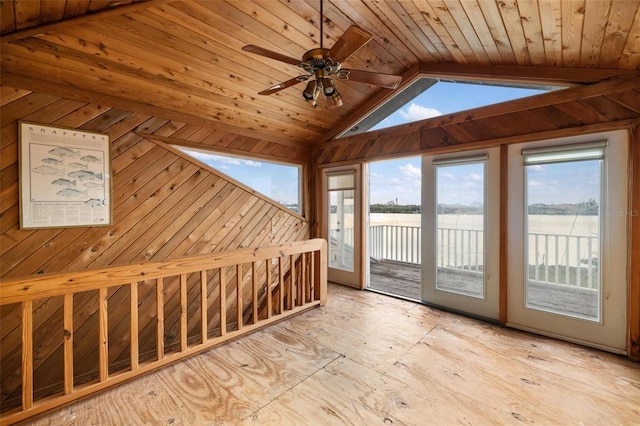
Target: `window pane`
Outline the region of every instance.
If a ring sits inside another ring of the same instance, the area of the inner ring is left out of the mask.
[[[600,277],[599,252],[600,248],[601,160],[581,161],[526,166],[527,239],[527,254],[526,307],[599,322],[600,314]]]
[[[201,151],[177,147],[180,150],[214,168],[258,192],[272,199],[278,203],[300,214],[303,212],[300,203],[300,189],[301,167],[259,160],[214,154]]]
[[[329,267],[354,272],[354,213],[355,191],[351,190],[346,190],[342,191],[329,191]]]
[[[560,86],[544,86],[509,82],[469,81],[445,81],[426,77],[415,80],[412,84],[400,91],[396,91],[393,97],[340,136],[344,137],[362,133],[372,130],[380,129],[461,111],[526,97],[564,88]]]
[[[484,298],[484,224],[485,162],[436,166],[436,204],[437,208],[436,223],[436,289],[479,298]]]

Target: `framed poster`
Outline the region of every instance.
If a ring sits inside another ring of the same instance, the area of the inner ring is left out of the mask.
[[[76,129],[56,127],[21,121],[19,125],[20,207],[20,229],[91,226],[106,226],[112,224],[111,205],[110,144],[109,135]]]

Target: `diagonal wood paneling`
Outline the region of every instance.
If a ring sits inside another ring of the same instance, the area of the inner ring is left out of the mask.
[[[337,81],[346,105],[329,111],[323,104],[314,109],[301,99],[302,84],[270,96],[258,96],[259,91],[302,74],[301,68],[242,51],[243,45],[254,44],[299,59],[306,51],[319,46],[319,0],[229,0],[79,1],[2,1],[1,22],[2,80],[6,84],[98,105],[106,104],[123,110],[182,121],[245,136],[279,142],[285,140],[301,146],[316,143],[337,128],[347,127],[353,116],[367,114],[369,99],[389,91],[361,83]],[[357,25],[372,33],[375,38],[344,62],[346,68],[403,75],[419,66],[446,65],[474,69],[501,66],[546,73],[548,67],[563,71],[568,80],[589,70],[637,70],[640,65],[640,3],[636,1],[598,0],[591,1],[513,0],[416,0],[410,1],[324,0],[324,47],[331,47],[350,25]],[[503,68],[504,78],[514,74],[507,68]]]
[[[216,252],[310,238],[309,221],[218,173],[140,135],[148,134],[212,148],[219,144],[225,149],[250,156],[253,151],[268,151],[270,158],[302,164],[308,163],[309,153],[304,149],[230,134],[183,123],[106,107],[3,87],[1,115],[0,226],[0,277],[12,277],[59,271],[67,271]],[[18,119],[109,133],[112,142],[113,210],[114,225],[108,227],[29,230],[19,230],[18,159]],[[62,315],[62,299],[40,300],[34,304],[36,387],[45,393],[59,390],[61,377],[50,376],[51,367],[61,361],[62,330],[51,330],[51,319]],[[0,350],[4,354],[0,373],[2,401],[19,402],[20,366],[20,351],[14,350],[20,343],[19,310],[17,306],[7,306],[1,312]],[[76,375],[85,380],[94,377],[98,342],[91,334],[90,324],[97,321],[97,294],[85,294],[75,300]],[[118,366],[128,358],[129,318],[115,311],[110,327],[110,361]],[[167,280],[165,284],[166,302],[167,348],[177,342],[179,325],[179,280]],[[199,289],[189,287],[190,310],[189,334],[191,339],[198,339]],[[143,309],[155,309],[155,299],[150,283],[141,282],[140,287],[140,303]],[[111,307],[128,306],[130,293],[125,289],[110,290],[108,303]],[[153,342],[155,327],[141,312],[140,325],[141,341]],[[217,272],[209,277],[210,308],[218,306]],[[247,304],[251,301],[250,275],[247,268],[243,273]],[[217,319],[213,310],[209,326],[215,328]],[[155,349],[151,346],[142,348],[143,353],[154,353]],[[235,280],[235,271],[228,271],[227,281]],[[235,321],[234,313],[229,313],[229,322]]]

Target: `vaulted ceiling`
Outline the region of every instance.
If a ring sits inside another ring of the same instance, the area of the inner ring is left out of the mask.
[[[299,67],[241,50],[250,43],[297,59],[307,51],[319,46],[320,0],[170,0],[136,1],[93,0],[23,1],[1,1],[1,24],[2,84],[217,128],[247,136],[305,144],[323,140],[379,104],[392,90],[362,83],[337,81],[345,106],[329,110],[321,103],[315,109],[302,99],[303,83],[263,97],[258,92],[304,73]],[[324,47],[331,47],[351,25],[356,25],[375,35],[373,39],[345,61],[345,68],[402,75],[405,84],[418,75],[437,70],[456,75],[489,73],[524,78],[549,75],[560,80],[590,82],[623,72],[636,72],[640,64],[640,2],[633,0],[324,0]]]

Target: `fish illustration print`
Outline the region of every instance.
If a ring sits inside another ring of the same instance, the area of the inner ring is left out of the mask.
[[[88,200],[83,204],[89,205],[91,207],[99,206],[100,205],[104,205],[104,200],[94,199],[93,198]]]
[[[76,185],[76,180],[71,181],[67,179],[60,178],[51,182],[51,184],[56,185],[68,187],[75,187]]]
[[[94,188],[103,187],[103,184],[95,181],[93,180],[89,180],[84,182],[83,181],[82,185],[87,188]]]
[[[59,160],[52,158],[49,157],[41,160],[44,163],[54,165],[61,165],[64,163],[60,160]]]
[[[53,167],[49,166],[38,166],[31,170],[34,172],[43,175],[61,175],[64,173],[62,173],[57,169]]]
[[[68,176],[79,179],[83,181],[87,179],[100,180],[102,180],[102,175],[101,173],[97,174],[88,170],[77,170],[79,171],[74,171],[67,174]]]
[[[102,162],[102,160],[92,155],[87,155],[80,158],[82,161],[94,163],[98,163]]]
[[[62,147],[57,147],[47,152],[50,154],[62,157],[70,157],[79,158],[80,156],[80,151],[78,150],[73,150],[68,148]]]
[[[77,169],[87,170],[88,166],[87,164],[83,164],[75,162],[73,163],[68,164],[69,167]]]
[[[58,191],[56,194],[60,196],[69,197],[87,197],[87,191],[81,191],[71,188],[65,188],[65,189]]]

